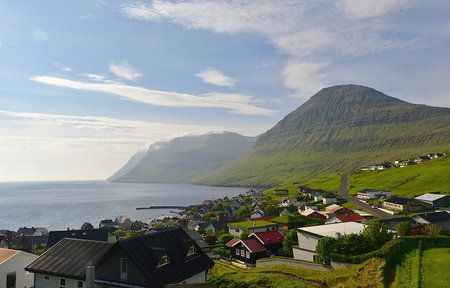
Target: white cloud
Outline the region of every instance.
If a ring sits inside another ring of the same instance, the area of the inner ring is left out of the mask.
[[[212,93],[198,96],[187,94],[154,90],[136,86],[132,86],[118,83],[90,83],[48,76],[35,76],[30,79],[40,83],[61,87],[104,93],[117,96],[124,99],[152,105],[171,107],[188,107],[211,108],[222,108],[234,113],[250,115],[272,115],[275,111],[261,107],[252,104],[252,99],[248,96],[242,96],[237,102],[235,97],[225,98],[227,97],[214,97],[219,93]]]
[[[319,87],[330,84],[317,67],[311,67],[311,62],[327,62],[332,63],[346,57],[352,57],[380,52],[387,49],[398,48],[411,48],[417,44],[416,38],[409,41],[403,41],[394,37],[387,37],[382,33],[389,27],[385,19],[394,13],[409,5],[408,0],[341,0],[332,2],[321,0],[314,1],[288,0],[273,1],[269,0],[250,1],[246,0],[217,1],[197,0],[172,2],[155,0],[145,4],[141,2],[127,6],[121,10],[127,17],[149,21],[166,21],[177,24],[187,29],[199,29],[228,34],[245,33],[251,32],[261,34],[279,50],[287,54],[289,58],[283,71],[284,81],[287,87],[295,90],[295,94],[301,96],[312,87]],[[303,83],[302,87],[294,82]],[[305,90],[305,86],[311,87]]]
[[[130,65],[130,64],[125,61],[122,61],[118,62],[114,62],[109,65],[109,71],[114,74],[118,77],[122,79],[131,80],[135,80],[143,76],[143,75]]]
[[[142,20],[157,21],[161,19],[160,15],[154,10],[149,7],[144,3],[140,2],[136,3],[133,3],[123,7],[122,9],[122,13],[131,18]]]
[[[61,71],[65,72],[69,72],[73,70],[69,67],[64,67],[60,69],[62,70]]]
[[[233,87],[235,84],[235,80],[225,75],[220,71],[215,69],[209,68],[206,69],[196,74],[196,76],[200,78],[203,82],[214,85],[226,87]]]
[[[297,91],[298,95],[296,96],[302,97],[306,95],[310,96],[318,91],[326,85],[327,79],[326,75],[322,70],[330,63],[318,62],[314,62],[304,63],[293,61],[288,63],[283,71],[284,80],[285,86]]]
[[[377,1],[369,0],[343,0],[336,3],[340,9],[341,9],[350,17],[358,19],[369,18],[385,15],[393,12],[400,9],[406,8],[408,4],[409,0],[375,0]]]

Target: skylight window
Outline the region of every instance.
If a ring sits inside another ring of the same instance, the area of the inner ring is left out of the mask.
[[[158,267],[169,264],[170,263],[170,259],[168,255],[165,252],[161,257],[159,261]]]

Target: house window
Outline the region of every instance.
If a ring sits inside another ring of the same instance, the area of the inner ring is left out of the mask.
[[[82,281],[77,281],[77,288],[83,288],[84,286]]]
[[[194,245],[192,245],[189,249],[187,255],[188,256],[195,254],[197,251]]]
[[[250,259],[250,252],[247,251],[246,254],[246,258]]]
[[[166,253],[164,253],[161,257],[159,261],[159,263],[158,267],[165,265],[170,263],[170,259]]]
[[[242,249],[241,252],[241,256],[244,257],[245,257],[245,250]]]
[[[236,255],[240,256],[238,255],[240,254],[239,251],[241,250],[237,249],[236,250]]]
[[[50,276],[48,275],[43,275],[43,280],[48,281],[50,281]]]
[[[127,258],[121,258],[120,261],[120,279],[123,280],[127,280],[127,272],[128,268]]]
[[[266,250],[266,255],[269,256],[271,255],[271,250]]]
[[[60,288],[65,288],[66,286],[66,279],[64,278],[60,278],[59,285]]]

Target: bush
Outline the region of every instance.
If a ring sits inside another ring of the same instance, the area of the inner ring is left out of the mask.
[[[224,247],[220,247],[212,249],[212,254],[215,255],[219,255],[223,257],[228,257],[229,255],[229,250]]]
[[[213,235],[206,235],[203,240],[204,240],[206,244],[211,245],[215,244],[217,241],[217,237]]]

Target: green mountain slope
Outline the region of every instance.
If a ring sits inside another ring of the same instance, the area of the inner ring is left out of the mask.
[[[410,155],[417,155],[427,152],[446,151],[450,145],[450,109],[413,104],[391,97],[371,88],[353,85],[343,85],[323,89],[265,133],[259,136],[253,148],[243,155],[200,179],[205,183],[218,185],[235,184],[247,185],[254,184],[276,184],[322,173],[348,171],[360,166],[389,160]]]
[[[430,160],[419,165],[414,165],[401,168],[394,168],[384,171],[364,171],[352,174],[349,180],[349,194],[355,195],[360,190],[371,188],[387,190],[391,191],[394,195],[409,197],[417,196],[429,192],[437,192],[450,194],[450,155],[442,158]]]
[[[255,137],[248,137],[229,132],[213,133],[202,135],[178,137],[168,141],[159,142],[151,145],[147,151],[140,151],[133,156],[121,169],[108,179],[113,182],[159,182],[182,183],[194,183],[199,176],[216,169],[251,148],[255,141]]]

